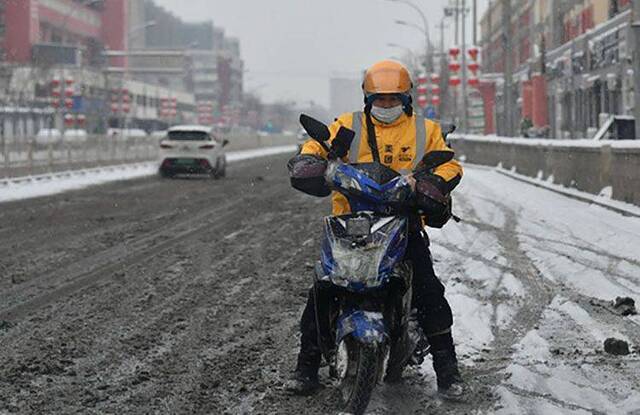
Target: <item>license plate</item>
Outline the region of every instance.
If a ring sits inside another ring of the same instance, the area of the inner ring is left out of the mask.
[[[347,235],[352,236],[365,236],[369,235],[371,227],[368,218],[352,218],[347,220],[346,227]]]
[[[193,159],[176,159],[175,162],[176,165],[192,165],[195,163]]]

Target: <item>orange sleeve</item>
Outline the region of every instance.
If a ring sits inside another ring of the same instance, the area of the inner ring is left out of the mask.
[[[329,124],[330,138],[326,143],[330,146],[332,141],[335,137],[339,129],[343,126],[347,128],[351,128],[353,120],[353,115],[350,113],[346,113],[337,118],[330,126]],[[327,158],[327,152],[317,141],[313,139],[308,139],[303,145],[301,150],[301,154],[311,154],[319,156],[323,158]]]

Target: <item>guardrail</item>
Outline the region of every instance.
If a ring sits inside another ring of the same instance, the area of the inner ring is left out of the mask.
[[[15,140],[0,140],[0,177],[36,176],[46,173],[90,168],[107,165],[131,163],[157,160],[159,156],[159,137],[124,138],[101,135],[87,136],[84,141],[60,141],[45,143],[39,143],[33,138],[26,137]],[[227,151],[242,150],[292,144],[296,143],[296,138],[292,136],[274,135],[261,136],[255,135],[228,136],[229,144],[226,148]]]
[[[605,188],[611,187],[611,198],[640,206],[640,140],[601,141],[587,140],[556,140],[509,138],[491,136],[455,135],[447,139],[458,157],[470,163],[491,166],[500,166],[526,176],[545,180],[568,187],[594,194],[600,194]]]

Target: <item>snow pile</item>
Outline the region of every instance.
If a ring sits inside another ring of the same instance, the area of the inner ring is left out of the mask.
[[[599,148],[605,146],[609,146],[613,148],[634,149],[640,149],[640,140],[604,140],[582,139],[571,140],[567,139],[552,139],[534,138],[512,137],[505,137],[494,135],[452,134],[446,139],[451,141],[460,140],[491,143],[508,144],[531,146],[566,147]]]
[[[623,314],[615,305],[629,300],[614,300],[618,297],[640,298],[640,218],[629,216],[515,180],[492,169],[467,166],[465,177],[454,195],[454,212],[462,218],[462,222],[449,224],[442,230],[429,229],[436,272],[446,285],[446,294],[454,313],[453,331],[461,364],[466,368],[467,380],[476,389],[486,387],[487,379],[497,378],[497,388],[490,386],[498,397],[497,405],[489,412],[501,414],[528,413],[628,413],[640,408],[640,363],[637,358],[640,347],[640,316],[629,313]],[[631,355],[613,355],[606,353],[604,343],[611,338],[628,343]],[[426,362],[422,369],[431,379],[433,371]]]

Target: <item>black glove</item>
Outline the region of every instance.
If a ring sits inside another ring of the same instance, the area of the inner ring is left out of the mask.
[[[442,227],[451,217],[451,199],[447,191],[447,184],[441,177],[434,174],[427,174],[421,176],[416,183],[416,199],[418,211],[426,216],[426,225],[433,227]]]
[[[291,184],[294,188],[310,195],[321,197],[328,196],[331,192],[325,180],[324,175],[327,165],[327,161],[319,156],[308,154],[299,154],[290,159],[287,165],[289,171]]]
[[[340,127],[336,136],[332,141],[332,145],[327,157],[329,160],[333,160],[345,157],[347,155],[351,145],[351,143],[355,135],[354,131],[344,127]]]

